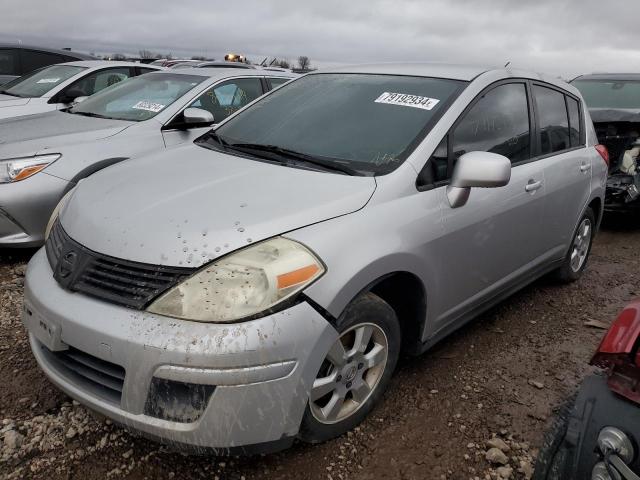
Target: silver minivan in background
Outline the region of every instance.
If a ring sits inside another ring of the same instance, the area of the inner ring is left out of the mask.
[[[25,283],[24,320],[36,360],[50,379],[73,398],[127,427],[172,444],[234,452],[263,451],[287,447],[296,439],[317,443],[344,433],[362,421],[386,390],[400,353],[419,354],[475,316],[537,278],[551,272],[564,282],[578,279],[583,272],[601,217],[607,169],[587,110],[577,90],[557,79],[517,70],[438,65],[390,64],[341,68],[311,73],[275,90],[192,143],[112,166],[82,181],[61,200],[50,221],[46,244],[29,263]]]

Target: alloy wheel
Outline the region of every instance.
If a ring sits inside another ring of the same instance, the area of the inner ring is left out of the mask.
[[[591,222],[588,218],[584,218],[580,224],[574,238],[570,259],[570,265],[573,272],[577,273],[583,266],[586,260],[591,242],[592,226]]]
[[[380,326],[370,323],[362,323],[352,327],[341,334],[329,351],[312,386],[310,394],[310,410],[317,421],[326,424],[331,424],[339,422],[354,414],[369,398],[376,388],[385,371],[388,354],[388,343],[386,335]]]

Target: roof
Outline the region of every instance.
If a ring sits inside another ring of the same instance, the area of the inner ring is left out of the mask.
[[[459,65],[439,63],[381,63],[379,64],[368,64],[347,66],[320,70],[320,73],[358,73],[381,74],[393,74],[445,78],[469,81],[481,74],[494,68],[483,66]]]
[[[296,78],[298,75],[287,72],[268,71],[260,69],[248,69],[226,68],[210,68],[203,67],[199,68],[188,68],[165,70],[159,72],[180,75],[196,75],[222,79],[223,78],[238,76],[264,76],[275,77]],[[156,72],[151,73],[155,74]]]
[[[66,62],[57,65],[67,65],[78,66],[88,68],[111,67],[121,67],[142,66],[145,68],[157,69],[159,71],[164,71],[165,69],[156,65],[148,65],[134,62],[120,61],[98,60],[82,60],[80,61]]]
[[[587,74],[576,77],[573,81],[578,80],[611,80],[615,81],[636,80],[640,80],[640,73],[595,73],[591,74]]]
[[[77,52],[66,50],[58,49],[54,49],[46,47],[11,43],[0,43],[0,48],[9,48],[18,49],[33,50],[63,55],[81,60],[94,60],[95,58],[93,56]]]
[[[206,68],[210,66],[218,68],[222,68],[226,67],[228,68],[243,69],[252,69],[256,68],[252,65],[238,62],[218,61],[202,61],[197,64],[199,68]]]

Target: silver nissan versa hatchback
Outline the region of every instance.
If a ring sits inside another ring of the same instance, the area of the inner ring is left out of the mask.
[[[309,74],[271,92],[194,142],[109,167],[81,182],[62,199],[51,219],[46,245],[31,259],[26,276],[24,319],[35,357],[50,380],[81,403],[134,430],[172,444],[230,452],[268,451],[289,446],[296,438],[315,443],[342,434],[362,421],[386,391],[400,353],[419,354],[479,313],[545,273],[553,272],[565,282],[581,276],[601,217],[607,166],[597,146],[592,123],[578,90],[559,80],[521,71],[437,65],[386,65],[345,68]]]

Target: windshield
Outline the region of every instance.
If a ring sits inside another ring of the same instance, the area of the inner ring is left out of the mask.
[[[162,73],[152,73],[131,79],[115,85],[92,96],[70,109],[68,113],[107,118],[135,121],[143,121],[152,118],[169,106],[207,78],[203,76]]]
[[[67,65],[54,65],[40,69],[18,78],[0,87],[2,93],[19,97],[26,97],[30,98],[43,96],[54,88],[87,68],[83,67]]]
[[[464,82],[444,79],[406,76],[366,74],[311,74],[287,84],[255,104],[217,129],[215,138],[203,137],[208,144],[247,145],[273,146],[344,166],[363,175],[380,175],[390,172],[399,166],[431,126],[431,121],[445,109],[446,101],[454,96]]]
[[[593,108],[628,109],[640,109],[640,81],[630,80],[577,80],[571,83],[579,89],[583,96],[588,107]]]

